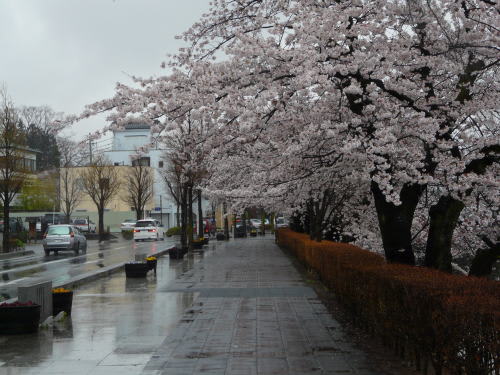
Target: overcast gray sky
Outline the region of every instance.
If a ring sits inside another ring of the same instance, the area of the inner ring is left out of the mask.
[[[85,105],[112,96],[116,82],[130,83],[129,75],[148,77],[166,73],[160,66],[160,62],[165,61],[167,53],[175,53],[183,42],[173,38],[190,27],[209,7],[209,0],[27,0],[0,0],[0,83],[4,85],[17,106],[28,105],[32,106],[47,105],[58,111],[73,114],[79,113]],[[106,124],[103,118],[94,118],[75,125],[67,134],[73,134],[77,141],[85,135],[102,127]]]

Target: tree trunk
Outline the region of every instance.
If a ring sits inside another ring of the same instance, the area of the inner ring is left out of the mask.
[[[177,202],[176,207],[176,226],[180,227],[181,225],[180,226],[179,213],[179,202]]]
[[[181,200],[181,247],[186,250],[188,246],[187,241],[187,191],[187,187],[182,187]]]
[[[188,207],[187,215],[188,213],[187,220],[187,235],[188,247],[191,251],[193,247],[192,242],[193,244],[193,223],[194,225],[193,216],[193,191],[192,186],[188,186],[188,197],[187,201]]]
[[[482,239],[487,243],[488,247],[487,249],[482,249],[478,250],[472,262],[471,267],[469,272],[469,276],[484,277],[490,276],[494,265],[500,258],[500,242],[495,243],[486,239]]]
[[[136,220],[140,220],[143,219],[143,211],[138,209],[136,209]]]
[[[3,250],[4,253],[8,253],[10,250],[10,208],[8,203],[4,201],[3,214],[4,227],[2,244]],[[5,196],[7,196],[5,192]]]
[[[198,196],[197,194],[198,202],[198,235],[199,237],[203,237],[204,235],[203,224],[203,220],[202,201],[202,195],[201,190],[198,190]]]
[[[98,218],[99,236],[99,242],[103,241],[105,239],[104,224],[104,207],[99,207],[98,210]]]
[[[425,266],[451,273],[452,269],[451,263],[452,259],[451,252],[451,245],[454,230],[457,224],[460,214],[464,207],[464,203],[449,196],[442,196],[437,203],[430,208],[429,213],[429,230],[426,248],[425,261]]]
[[[421,196],[424,190],[423,186],[415,184],[404,186],[400,194],[401,204],[397,206],[393,203],[387,202],[377,183],[372,181],[371,185],[371,189],[374,199],[377,213],[379,226],[382,238],[386,259],[388,262],[415,265],[415,258],[411,243],[411,227],[416,207]]]
[[[229,240],[229,225],[227,215],[227,207],[225,201],[223,204],[224,228],[224,234],[225,240]]]

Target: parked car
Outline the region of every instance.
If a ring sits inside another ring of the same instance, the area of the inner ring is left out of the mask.
[[[130,231],[134,229],[136,222],[136,220],[134,219],[126,219],[125,221],[121,223],[120,227],[121,231]]]
[[[80,232],[89,233],[95,233],[97,228],[96,229],[96,224],[91,221],[87,219],[74,219],[72,223],[73,226],[79,229]]]
[[[261,219],[257,219],[253,218],[254,219],[248,219],[250,220],[250,224],[255,228],[258,229],[260,228],[262,224],[262,220]],[[264,220],[265,225],[269,225],[269,220],[267,219]]]
[[[281,228],[288,227],[288,223],[285,219],[284,217],[277,217],[275,221],[276,227],[277,228]]]
[[[235,224],[234,229],[234,237],[236,238],[243,237],[247,237],[246,228],[246,227],[244,224],[244,223],[239,222]]]
[[[16,233],[21,232],[24,230],[24,226],[22,220],[19,218],[15,217],[11,217],[9,218],[10,226],[10,233]],[[4,232],[4,220],[0,218],[0,232]]]
[[[158,239],[164,240],[165,236],[164,229],[160,222],[156,220],[152,219],[145,219],[137,221],[134,228],[133,237],[136,242],[139,241],[148,239],[155,240],[160,240]]]
[[[73,225],[63,224],[59,225],[55,224],[49,226],[46,233],[44,234],[42,242],[45,254],[48,256],[52,250],[56,254],[60,251],[74,251],[76,256],[79,252],[79,251],[86,252],[87,248],[87,241],[84,235]]]

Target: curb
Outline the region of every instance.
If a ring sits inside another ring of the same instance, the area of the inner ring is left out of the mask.
[[[106,267],[96,271],[92,271],[88,273],[77,276],[69,280],[59,283],[54,284],[52,288],[60,288],[75,289],[79,286],[87,282],[93,281],[102,277],[108,276],[114,273],[124,270],[125,261],[120,263]],[[169,252],[171,248],[175,248],[175,246],[170,247],[152,254],[148,254],[148,256],[152,256],[159,257]]]
[[[17,251],[6,253],[1,253],[0,256],[0,260],[10,259],[14,258],[21,257],[29,255],[33,255],[36,253],[32,250],[24,250],[22,251]]]
[[[93,281],[98,279],[124,270],[124,266],[126,262],[122,262],[111,266],[105,267],[99,270],[86,273],[60,283],[55,283],[51,286],[54,288],[60,288],[75,289],[79,286],[88,282]],[[152,256],[159,257],[169,252],[173,248],[175,248],[175,245],[170,247],[152,254],[148,254],[148,256]],[[19,299],[17,297],[6,300],[0,303],[10,303],[15,302]]]

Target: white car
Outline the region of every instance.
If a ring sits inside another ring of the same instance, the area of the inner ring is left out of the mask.
[[[259,229],[261,227],[262,221],[261,219],[250,219],[250,224],[255,228]],[[267,225],[269,224],[269,220],[267,219],[265,219],[265,225]]]
[[[121,231],[130,231],[134,229],[136,222],[136,220],[134,219],[126,219],[125,221],[121,223],[120,227]]]
[[[276,224],[276,228],[283,228],[288,227],[288,223],[284,217],[277,217],[275,221]]]
[[[159,221],[152,219],[143,219],[145,220],[140,220],[136,222],[133,233],[133,237],[136,242],[138,241],[150,239],[151,240],[164,240],[165,236],[163,226],[160,225]]]

